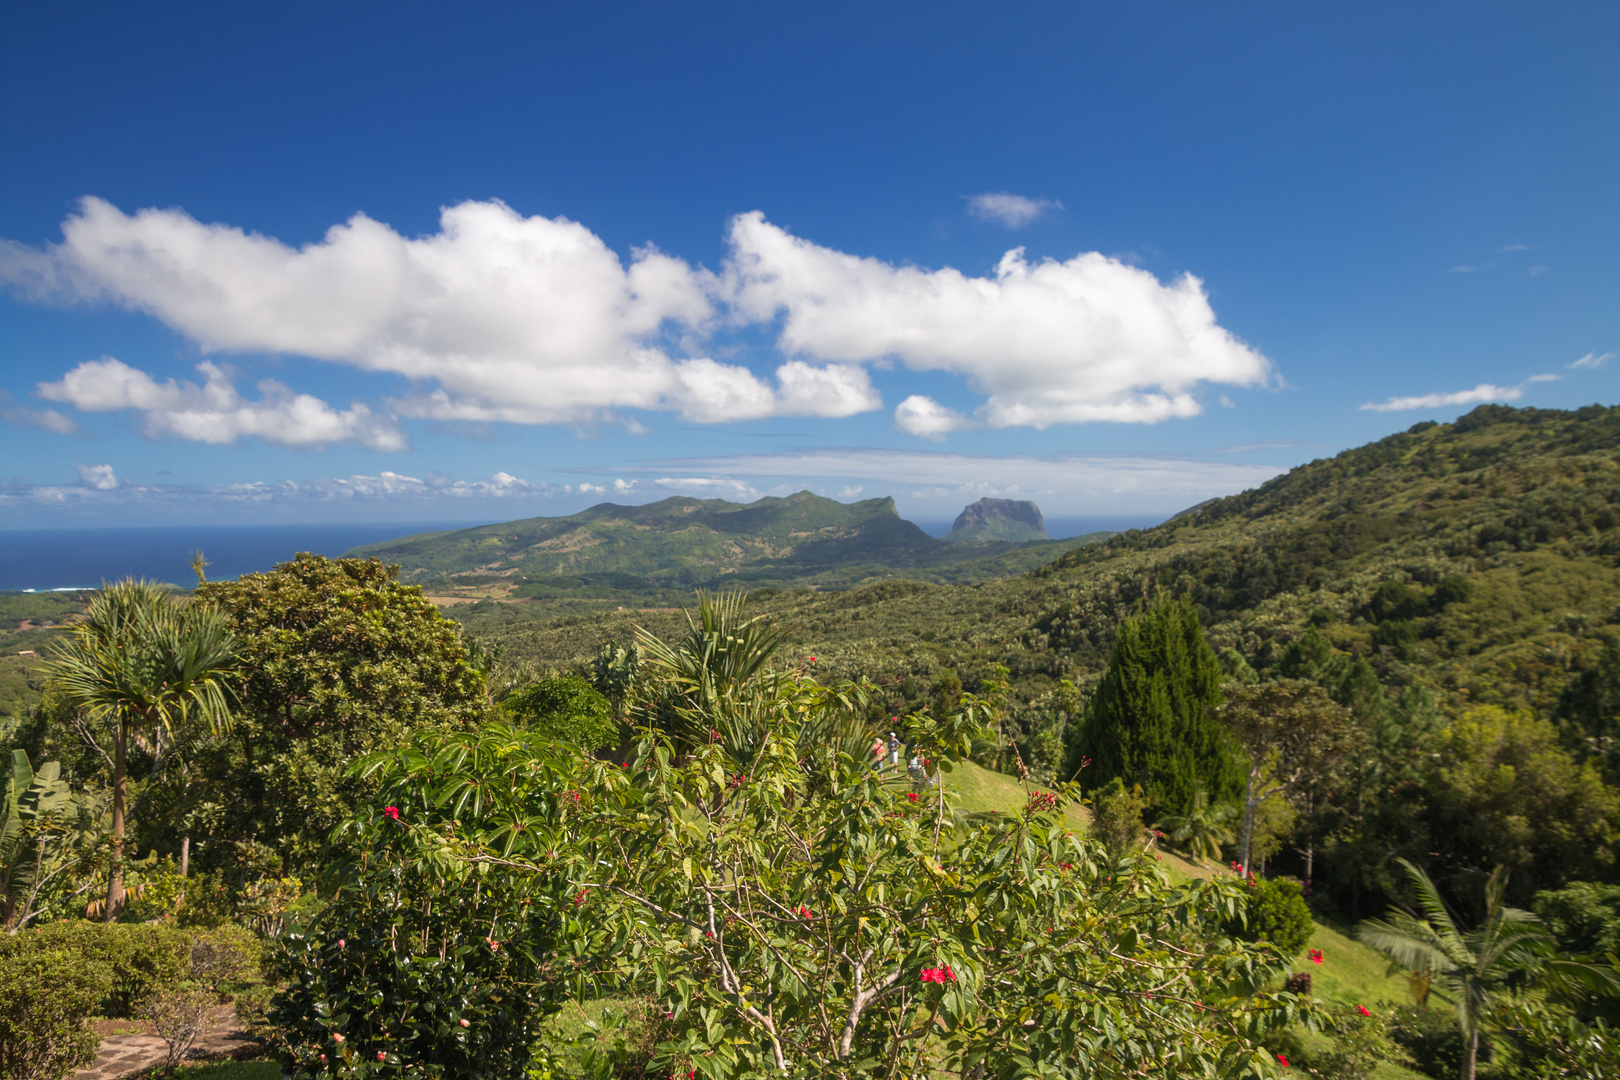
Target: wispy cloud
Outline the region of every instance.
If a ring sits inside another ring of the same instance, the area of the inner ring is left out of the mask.
[[[977,194],[968,198],[968,213],[981,220],[992,221],[1014,230],[1024,227],[1037,219],[1050,209],[1062,209],[1062,204],[1054,200],[1034,199],[1006,192]]]
[[[1489,383],[1482,383],[1469,390],[1392,397],[1385,402],[1364,404],[1359,407],[1364,411],[1387,412],[1442,408],[1496,401],[1513,401],[1523,396],[1523,386],[1500,387]]]
[[[15,398],[8,391],[0,390],[0,421],[63,435],[75,434],[79,429],[78,424],[70,417],[54,409],[37,410],[14,404]]]
[[[1571,369],[1599,369],[1605,366],[1608,361],[1616,356],[1616,352],[1605,352],[1600,354],[1595,352],[1589,352],[1566,366]]]
[[[763,494],[782,494],[807,488],[850,497],[849,492],[895,496],[906,513],[953,512],[981,497],[1036,499],[1049,515],[1093,511],[1105,505],[1109,512],[1170,512],[1206,499],[1254,487],[1285,470],[1275,466],[1140,456],[1076,455],[975,455],[919,450],[825,448],[791,452],[732,455],[646,463],[633,471],[682,469],[686,476],[706,476],[722,483],[749,484]]]
[[[1502,254],[1532,250],[1530,244],[1520,244],[1511,244],[1502,246],[1497,249],[1497,254]]]

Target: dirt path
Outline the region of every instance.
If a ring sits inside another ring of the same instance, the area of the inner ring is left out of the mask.
[[[167,1055],[167,1045],[157,1036],[150,1022],[108,1020],[95,1025],[102,1038],[96,1060],[88,1067],[72,1074],[71,1080],[117,1080],[161,1063]],[[210,1014],[208,1027],[191,1048],[188,1059],[192,1061],[235,1056],[253,1051],[257,1048],[237,1020],[234,1005],[222,1005]]]

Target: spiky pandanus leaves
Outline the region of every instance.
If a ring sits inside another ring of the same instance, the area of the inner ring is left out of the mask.
[[[128,579],[103,587],[92,599],[85,619],[74,624],[45,666],[48,676],[94,721],[109,721],[114,736],[113,789],[113,868],[109,878],[107,919],[114,922],[122,908],[121,858],[126,796],[125,764],[128,739],[132,733],[174,734],[193,722],[206,724],[217,733],[230,727],[231,686],[236,675],[235,641],[223,616],[209,605],[181,602],[151,582]]]
[[[645,721],[670,733],[678,748],[688,749],[717,742],[745,773],[758,751],[765,728],[781,723],[783,698],[797,698],[789,713],[798,719],[797,740],[803,744],[832,745],[858,760],[873,737],[873,729],[862,717],[867,697],[860,685],[844,684],[827,693],[805,696],[792,673],[771,663],[790,637],[790,630],[763,616],[744,617],[745,594],[740,590],[700,596],[696,611],[686,610],[687,633],[670,643],[638,627],[637,647],[649,674],[639,708]]]

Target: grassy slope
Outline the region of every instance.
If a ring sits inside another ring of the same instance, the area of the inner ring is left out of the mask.
[[[1318,922],[1305,952],[1296,959],[1296,969],[1312,971],[1314,996],[1318,1001],[1374,1007],[1409,1003],[1410,994],[1404,977],[1389,972],[1389,964],[1381,954],[1328,925]],[[960,798],[962,808],[970,811],[1009,810],[1024,805],[1025,791],[1015,778],[986,770],[969,762],[948,776],[947,782]],[[1220,868],[1190,862],[1170,852],[1161,852],[1158,858],[1172,880],[1212,874]],[[1422,1080],[1420,1075],[1397,1064],[1386,1062],[1374,1073],[1378,1080]],[[1070,823],[1084,829],[1090,817],[1081,808],[1071,807],[1066,812]],[[1308,951],[1316,948],[1323,953],[1323,964],[1314,967],[1308,960]],[[1307,1046],[1320,1044],[1306,1033],[1304,1037]]]

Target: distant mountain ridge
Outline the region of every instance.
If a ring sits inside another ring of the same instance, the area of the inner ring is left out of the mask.
[[[355,548],[347,554],[400,564],[404,579],[443,588],[497,585],[510,597],[639,595],[655,590],[688,590],[719,585],[843,588],[899,576],[946,583],[972,583],[1027,571],[1104,534],[1054,541],[1027,528],[1021,537],[986,536],[973,545],[941,541],[900,517],[893,498],[883,497],[846,504],[805,491],[786,497],[766,497],[750,504],[677,496],[637,507],[603,503],[567,517],[541,517],[447,532],[421,534]]]
[[[958,543],[995,541],[1030,542],[1049,540],[1040,509],[1033,501],[983,498],[965,508],[955,521],[951,530],[942,538],[945,542]]]

